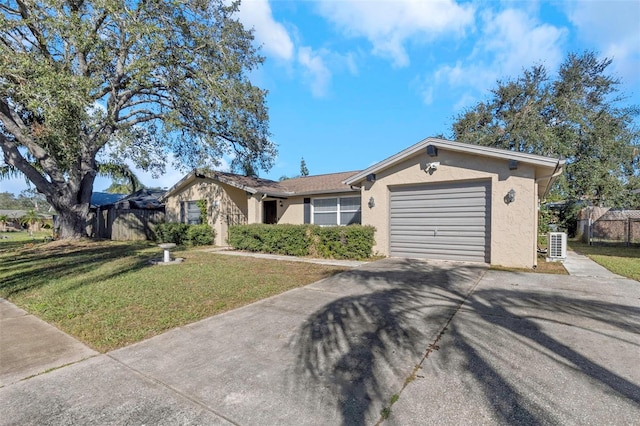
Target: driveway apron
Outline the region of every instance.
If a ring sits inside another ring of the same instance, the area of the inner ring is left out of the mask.
[[[45,374],[0,388],[0,424],[115,424],[362,425],[383,422],[391,424],[530,423],[626,423],[639,416],[640,377],[637,368],[640,327],[638,282],[618,279],[616,285],[588,278],[488,271],[485,265],[394,259],[386,259],[353,269],[313,284],[163,334],[152,339]]]

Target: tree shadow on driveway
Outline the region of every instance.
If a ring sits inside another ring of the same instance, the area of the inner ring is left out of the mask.
[[[344,425],[361,425],[370,422],[392,395],[393,391],[400,391],[404,381],[423,355],[426,347],[439,333],[447,320],[464,300],[467,294],[487,268],[482,266],[434,264],[411,260],[388,259],[360,269],[356,269],[340,274],[339,288],[328,286],[327,291],[354,291],[314,312],[305,322],[295,343],[299,353],[297,373],[330,389],[336,396]]]
[[[491,412],[491,417],[498,422],[530,424],[557,422],[558,403],[540,387],[524,385],[517,373],[502,370],[512,366],[499,364],[510,356],[510,343],[514,344],[513,357],[525,356],[525,349],[544,359],[550,371],[541,371],[541,376],[567,370],[575,377],[627,401],[640,405],[640,384],[609,367],[604,362],[549,331],[547,324],[580,328],[596,339],[614,336],[626,345],[637,345],[619,336],[625,333],[638,333],[640,329],[640,307],[581,296],[549,294],[543,289],[514,288],[504,285],[474,288],[487,269],[482,266],[394,259],[387,259],[340,275],[340,280],[327,281],[322,289],[329,291],[342,291],[346,294],[311,314],[302,326],[294,344],[299,356],[296,368],[297,376],[328,389],[335,399],[343,425],[373,424],[380,420],[381,410],[391,406],[409,383],[416,378],[416,367],[426,364],[424,358],[439,343],[443,348],[433,356],[448,374],[470,374],[472,386]],[[438,343],[446,328],[448,336]],[[492,342],[496,334],[505,339]],[[440,390],[426,386],[434,393]],[[428,405],[428,394],[423,402]]]

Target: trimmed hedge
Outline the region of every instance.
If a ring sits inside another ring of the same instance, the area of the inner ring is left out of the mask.
[[[209,245],[213,244],[215,236],[215,232],[210,226],[205,224],[197,225],[190,225],[182,223],[160,223],[155,226],[156,241],[160,243],[174,243],[180,245],[189,245],[193,246],[204,245]]]
[[[315,225],[280,225],[251,224],[230,226],[228,242],[233,249],[284,255],[301,256],[312,256],[337,259],[359,259],[371,257],[374,240],[375,227],[358,225],[323,227]]]

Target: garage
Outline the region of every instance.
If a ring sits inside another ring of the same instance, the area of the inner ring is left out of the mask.
[[[361,223],[375,228],[374,252],[378,255],[411,258],[482,262],[506,267],[531,268],[537,266],[538,224],[539,206],[553,183],[562,173],[565,160],[508,150],[434,138],[427,138],[355,174],[344,181],[347,186],[361,189]]]
[[[480,181],[450,182],[394,188],[390,188],[390,213],[389,228],[390,256],[481,262],[490,262],[490,229],[491,195],[489,179]]]

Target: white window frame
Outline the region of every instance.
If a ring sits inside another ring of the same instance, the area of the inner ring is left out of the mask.
[[[362,221],[361,213],[362,211],[362,206],[361,197],[358,195],[354,195],[352,196],[331,196],[311,198],[311,209],[310,220],[311,224],[315,224],[315,200],[337,199],[336,204],[335,211],[324,211],[321,213],[335,213],[336,217],[335,224],[325,225],[318,225],[321,226],[346,226],[347,224],[340,223],[341,213],[360,213],[360,225]],[[360,206],[358,210],[341,210],[341,200],[345,198],[356,198],[360,199]]]

